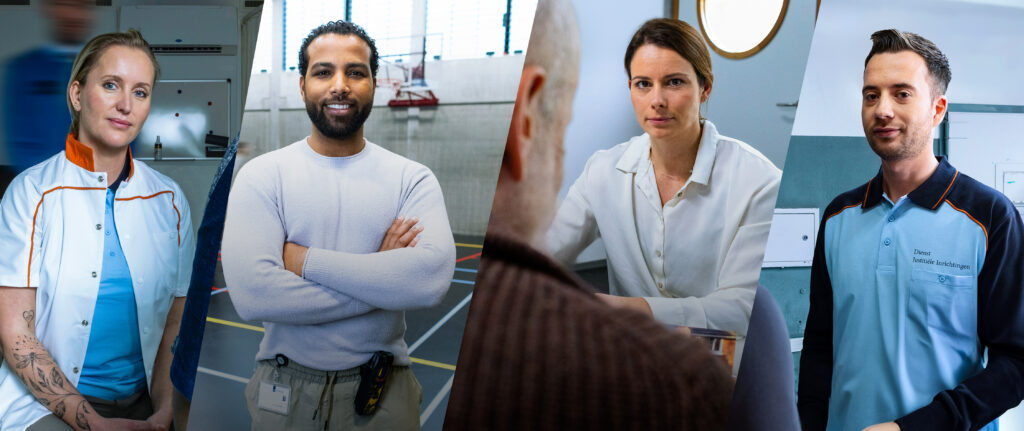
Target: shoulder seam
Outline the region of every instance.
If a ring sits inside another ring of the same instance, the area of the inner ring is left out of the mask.
[[[42,193],[40,196],[33,214],[32,225],[30,233],[30,247],[28,251],[29,255],[27,270],[27,282],[26,287],[31,288],[31,276],[32,272],[31,267],[34,248],[34,234],[37,220],[38,212],[47,193],[62,189],[83,190],[106,190],[106,187],[86,187],[64,186],[57,186]]]
[[[979,221],[975,218],[967,211],[959,208],[955,205],[948,199],[945,199],[945,202],[950,205],[951,208],[964,214],[980,227],[981,227],[985,236],[986,242],[986,252],[987,252],[989,240],[988,235],[987,228]]]
[[[946,197],[951,187],[957,178],[958,176],[958,169],[954,175],[949,184],[943,193],[931,209],[936,209]]]
[[[147,200],[163,194],[170,193],[172,208],[174,209],[177,216],[177,223],[176,227],[177,235],[177,240],[179,247],[181,244],[181,238],[180,229],[181,215],[179,210],[174,202],[176,195],[173,190],[165,190],[146,196],[136,196],[125,198],[116,198],[115,201],[126,201],[138,199]]]

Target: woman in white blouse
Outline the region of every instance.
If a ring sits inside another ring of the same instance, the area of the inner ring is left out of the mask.
[[[590,243],[601,237],[608,256],[610,294],[600,297],[613,305],[641,310],[665,324],[746,332],[781,175],[781,171],[756,150],[743,142],[720,135],[714,125],[700,115],[700,106],[711,95],[713,80],[710,56],[699,32],[684,22],[672,19],[656,19],[646,22],[634,35],[624,56],[631,99],[637,120],[645,134],[593,155],[563,201],[547,237],[548,248],[556,258],[569,266]]]

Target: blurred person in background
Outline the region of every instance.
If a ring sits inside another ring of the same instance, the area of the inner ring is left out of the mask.
[[[15,175],[64,149],[64,138],[71,123],[71,116],[66,103],[66,90],[74,59],[91,30],[94,12],[94,0],[43,0],[41,10],[50,23],[51,41],[14,57],[6,65],[3,93],[4,135],[0,146],[5,146],[11,166],[0,167],[0,182],[0,193]]]

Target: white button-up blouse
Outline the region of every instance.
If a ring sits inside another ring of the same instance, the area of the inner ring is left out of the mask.
[[[656,319],[667,324],[730,330],[745,336],[782,172],[759,152],[743,142],[719,135],[711,121],[706,121],[691,176],[670,200],[662,206],[650,155],[650,137],[645,134],[593,155],[563,201],[547,234],[548,250],[564,264],[571,265],[585,248],[599,237],[603,240],[608,260],[610,293],[618,296],[645,297]]]
[[[85,358],[101,276],[107,185],[106,172],[92,172],[92,151],[69,135],[66,150],[20,174],[8,187],[0,205],[0,286],[36,288],[36,334],[70,382],[77,386],[80,369]],[[179,186],[172,180],[134,159],[129,176],[115,192],[114,219],[130,272],[136,300],[139,328],[124,328],[139,331],[147,382],[152,382],[153,366],[173,297],[185,296],[190,281],[194,245],[189,206]],[[50,412],[35,399],[5,361],[0,368],[0,431],[24,429]]]

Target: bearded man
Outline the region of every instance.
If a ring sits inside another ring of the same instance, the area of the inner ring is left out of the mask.
[[[410,360],[405,339],[404,310],[436,306],[447,292],[455,263],[455,247],[439,183],[428,168],[390,152],[364,139],[363,126],[372,106],[379,58],[374,41],[357,25],[336,20],[312,30],[299,52],[300,90],[313,126],[309,137],[251,160],[240,170],[229,199],[222,249],[224,273],[234,307],[242,319],[262,322],[266,331],[256,358],[259,364],[245,391],[254,430],[418,429],[421,388],[409,368]]]

